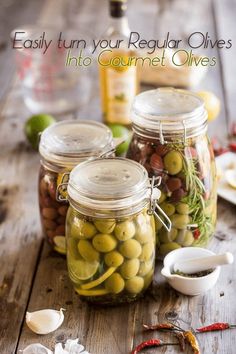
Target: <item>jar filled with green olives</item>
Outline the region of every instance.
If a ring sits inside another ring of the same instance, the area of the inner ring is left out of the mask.
[[[104,124],[92,121],[74,120],[72,121],[62,121],[54,124],[43,131],[40,141],[39,150],[41,157],[41,165],[39,175],[39,185],[38,189],[39,195],[39,204],[42,227],[47,239],[54,249],[60,253],[65,254],[65,219],[69,203],[65,200],[66,190],[63,183],[68,182],[68,176],[73,167],[82,162],[101,155],[112,150],[114,145],[111,131]],[[59,192],[58,186],[62,184]]]
[[[150,184],[147,172],[144,167],[137,163],[123,158],[105,158],[84,162],[73,169],[70,175],[67,192],[70,205],[67,216],[66,226],[67,260],[69,276],[78,294],[88,301],[103,304],[114,304],[133,301],[143,294],[152,281],[154,272],[155,252],[156,245],[154,216],[156,201],[161,193],[157,188]]]
[[[137,96],[134,102],[132,112],[133,129],[134,133],[128,152],[127,157],[144,165],[150,176],[160,176],[162,180],[160,187],[162,193],[159,201],[161,208],[165,211],[172,221],[172,229],[168,233],[161,224],[157,219],[156,227],[158,231],[159,247],[159,253],[163,256],[174,249],[187,246],[206,246],[213,235],[216,221],[216,204],[217,200],[216,183],[216,171],[213,151],[207,135],[207,115],[202,99],[195,94],[188,91],[170,88],[159,88],[161,89],[147,91]]]

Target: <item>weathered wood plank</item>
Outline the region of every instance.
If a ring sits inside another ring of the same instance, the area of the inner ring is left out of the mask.
[[[0,345],[2,353],[13,353],[15,350],[30,292],[35,269],[40,251],[41,245],[41,232],[39,226],[39,221],[37,205],[37,171],[39,159],[36,153],[31,151],[27,146],[25,142],[22,129],[24,110],[21,110],[21,103],[15,99],[12,101],[8,101],[6,109],[2,113],[1,126],[0,155],[1,164],[0,165],[0,242],[1,246],[0,251],[1,266],[0,277],[0,306],[1,310],[0,333]]]

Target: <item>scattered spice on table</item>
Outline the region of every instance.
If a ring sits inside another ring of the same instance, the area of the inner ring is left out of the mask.
[[[196,278],[205,276],[213,272],[215,270],[213,269],[209,269],[207,270],[198,272],[190,274],[187,274],[178,270],[172,273],[173,274],[174,274],[190,278]]]
[[[220,331],[232,328],[236,328],[236,325],[231,325],[228,323],[218,322],[207,326],[201,327],[196,329],[196,331],[201,333],[213,331]]]

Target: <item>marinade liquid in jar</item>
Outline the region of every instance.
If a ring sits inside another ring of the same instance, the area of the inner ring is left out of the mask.
[[[162,180],[160,187],[162,193],[159,202],[161,207],[172,221],[172,230],[168,233],[157,219],[156,226],[158,233],[159,252],[162,256],[175,249],[187,246],[197,246],[206,247],[213,234],[216,221],[216,204],[217,200],[216,185],[216,172],[213,151],[207,136],[207,114],[202,99],[196,95],[187,91],[170,88],[163,88],[147,91],[136,96],[133,106],[132,117],[134,134],[128,152],[127,157],[144,165],[150,176],[161,176]]]
[[[152,281],[154,269],[156,241],[155,236],[155,225],[152,206],[154,201],[160,196],[160,191],[156,188],[151,188],[147,172],[144,167],[133,161],[120,158],[106,158],[84,162],[71,171],[68,187],[68,197],[70,204],[67,216],[66,227],[67,255],[68,272],[75,289],[80,296],[88,301],[103,304],[112,304],[133,301],[143,294]],[[150,197],[152,201],[150,205]]]
[[[63,121],[52,125],[43,132],[40,140],[39,151],[42,157],[39,175],[39,201],[40,213],[43,230],[47,239],[53,246],[55,250],[61,253],[65,253],[65,220],[68,207],[68,203],[66,199],[66,190],[65,185],[68,180],[69,172],[79,163],[101,155],[113,149],[113,141],[111,131],[104,125],[98,122],[90,121],[75,120],[73,121]],[[60,189],[57,187],[61,185]]]

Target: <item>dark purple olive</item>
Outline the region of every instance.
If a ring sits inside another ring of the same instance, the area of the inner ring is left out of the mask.
[[[167,187],[170,192],[172,192],[179,189],[181,187],[182,183],[180,178],[172,177],[173,178],[169,178],[166,183]]]
[[[179,189],[174,191],[171,196],[170,199],[170,201],[177,203],[184,197],[185,197],[187,193],[186,192],[183,188],[181,188]]]

